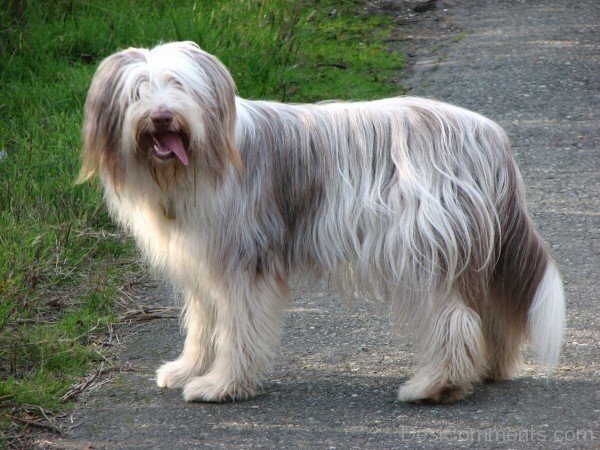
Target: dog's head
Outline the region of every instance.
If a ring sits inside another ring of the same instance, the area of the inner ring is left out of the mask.
[[[162,188],[194,167],[213,180],[220,179],[231,164],[241,171],[242,165],[234,140],[235,118],[235,85],[225,66],[215,57],[203,51],[194,42],[177,42],[158,46],[150,50],[131,48],[111,55],[102,62],[96,72],[89,90],[85,106],[83,134],[82,167],[79,176],[80,183],[99,173],[104,179],[119,187],[132,164],[142,165]]]

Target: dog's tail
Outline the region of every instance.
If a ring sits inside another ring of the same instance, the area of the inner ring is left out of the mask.
[[[562,282],[554,262],[549,259],[542,279],[537,288],[528,316],[528,326],[531,345],[542,363],[550,370],[556,366],[561,348],[565,323],[565,301]]]
[[[513,165],[515,184],[502,215],[501,225],[502,229],[499,253],[494,273],[494,279],[496,287],[497,299],[501,304],[496,306],[495,311],[503,310],[507,325],[505,330],[509,333],[513,331],[529,338],[530,345],[543,365],[550,371],[555,367],[560,353],[565,325],[565,300],[562,282],[555,264],[545,243],[540,236],[526,210],[519,170]]]

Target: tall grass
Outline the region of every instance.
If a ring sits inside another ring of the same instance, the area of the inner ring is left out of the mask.
[[[204,0],[200,1],[118,0],[96,1],[66,0],[53,2],[14,0],[0,2],[0,190],[0,406],[12,407],[29,403],[53,410],[60,407],[58,400],[76,379],[90,370],[100,359],[94,340],[116,319],[113,306],[119,291],[132,271],[138,271],[132,244],[113,227],[94,185],[72,186],[78,169],[82,107],[90,80],[99,61],[116,50],[132,46],[149,47],[168,40],[194,40],[229,66],[241,96],[299,102],[329,99],[366,99],[400,93],[400,87],[388,82],[402,66],[401,56],[388,53],[383,42],[391,25],[382,17],[367,17],[361,14],[361,2],[258,0]],[[4,426],[18,413],[13,411],[0,417]]]

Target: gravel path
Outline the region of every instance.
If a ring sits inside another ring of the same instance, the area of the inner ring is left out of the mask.
[[[525,364],[521,376],[513,381],[480,386],[467,400],[448,406],[414,406],[394,402],[397,387],[417,370],[410,346],[393,336],[374,303],[348,305],[316,286],[298,286],[294,291],[294,302],[288,316],[282,345],[261,396],[251,401],[228,404],[186,404],[178,392],[157,389],[153,372],[161,361],[176,358],[183,342],[175,319],[148,321],[125,339],[122,358],[135,370],[124,372],[95,391],[75,415],[76,422],[83,421],[62,438],[47,438],[44,446],[74,448],[186,448],[204,445],[213,447],[334,448],[598,448],[600,444],[600,316],[598,307],[600,284],[600,7],[598,0],[539,1],[443,2],[415,23],[398,6],[403,2],[378,2],[405,23],[399,27],[397,46],[413,54],[414,69],[410,78],[401,81],[412,87],[411,93],[441,99],[478,111],[498,121],[509,132],[526,184],[530,210],[543,236],[550,242],[564,279],[568,302],[568,327],[564,351],[555,376],[547,382],[533,365]],[[163,306],[174,303],[167,291],[158,288],[150,293],[151,300]]]

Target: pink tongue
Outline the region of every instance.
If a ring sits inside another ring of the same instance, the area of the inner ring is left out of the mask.
[[[189,162],[188,157],[185,151],[182,140],[178,134],[170,133],[157,136],[157,139],[161,147],[165,148],[169,150],[176,155],[183,164],[187,166]]]

